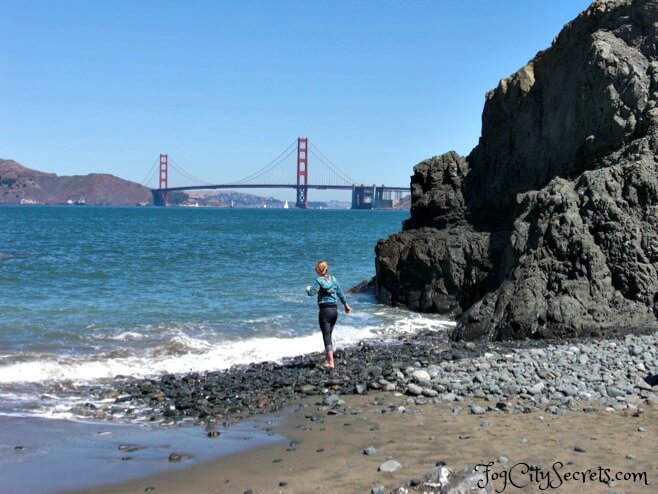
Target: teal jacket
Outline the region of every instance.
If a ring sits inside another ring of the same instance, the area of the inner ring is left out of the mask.
[[[313,284],[306,287],[306,293],[310,296],[317,294],[317,298],[318,304],[337,304],[338,298],[344,305],[348,303],[337,280],[332,275],[327,278],[320,276],[314,280]]]

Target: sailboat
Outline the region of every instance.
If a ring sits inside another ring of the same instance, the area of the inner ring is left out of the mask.
[[[288,201],[286,200],[283,206],[284,209],[288,209],[289,207]]]

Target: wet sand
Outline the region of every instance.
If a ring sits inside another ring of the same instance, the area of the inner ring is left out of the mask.
[[[166,471],[173,471],[266,444],[286,444],[287,439],[268,430],[274,423],[265,416],[243,421],[229,428],[217,427],[221,434],[220,438],[208,437],[203,426],[187,426],[153,427],[103,422],[81,422],[43,418],[2,416],[0,420],[0,494],[49,494],[136,479]],[[170,455],[179,455],[181,460],[173,462],[169,460]]]
[[[493,484],[499,492],[559,492],[563,493],[658,492],[658,406],[644,405],[640,414],[631,411],[606,411],[602,405],[593,402],[594,412],[572,411],[558,415],[540,412],[517,414],[490,412],[484,415],[471,415],[467,403],[445,403],[420,406],[406,404],[407,397],[388,393],[374,393],[364,396],[345,396],[346,414],[331,415],[318,397],[310,398],[285,413],[284,420],[273,431],[288,437],[287,441],[256,448],[208,462],[120,484],[81,491],[96,494],[120,493],[131,494],[150,492],[157,494],[199,493],[243,493],[250,489],[255,493],[369,493],[373,486],[383,485],[386,493],[410,480],[420,478],[440,460],[456,470],[475,464],[493,462],[491,479],[500,476]],[[396,473],[379,473],[378,466],[388,459],[394,459],[403,465]],[[635,482],[628,480],[604,481],[617,474],[645,473]],[[536,465],[552,475],[545,479],[529,472],[526,465]],[[363,452],[369,445],[377,449],[375,454],[367,455]],[[501,482],[503,474],[510,474],[513,484]],[[510,463],[500,463],[501,456],[507,457]],[[580,472],[588,471],[584,482]],[[487,402],[474,402],[486,407]]]

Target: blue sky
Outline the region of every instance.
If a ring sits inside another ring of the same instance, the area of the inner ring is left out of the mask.
[[[0,158],[15,160],[31,168],[66,175],[104,172],[142,183],[161,151],[192,175],[210,182],[226,183],[246,177],[267,164],[299,136],[306,136],[334,163],[359,182],[406,186],[416,162],[452,149],[466,155],[477,144],[485,93],[548,46],[563,26],[591,3],[583,0],[557,0],[313,1],[48,1],[0,0],[2,43],[0,47]],[[292,198],[294,192],[271,191],[271,195]],[[290,178],[295,180],[295,160],[290,160]]]

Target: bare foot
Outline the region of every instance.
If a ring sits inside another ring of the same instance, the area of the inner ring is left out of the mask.
[[[334,364],[328,362],[324,362],[323,367],[326,368],[333,369],[335,367]]]

